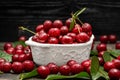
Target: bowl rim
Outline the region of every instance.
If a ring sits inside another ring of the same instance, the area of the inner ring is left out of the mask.
[[[44,43],[40,43],[33,41],[32,42],[32,37],[33,36],[29,37],[29,39],[25,41],[25,44],[32,46],[39,46],[44,47],[57,46],[80,46],[87,45],[93,42],[94,38],[94,35],[92,33],[92,37],[91,35],[90,40],[84,43],[72,44],[52,44]]]

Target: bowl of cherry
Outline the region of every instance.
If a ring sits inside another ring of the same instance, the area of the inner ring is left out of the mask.
[[[49,63],[49,62],[53,62],[57,64],[58,65],[62,65],[66,63],[68,61],[72,59],[73,60],[78,60],[76,61],[81,62],[85,60],[89,59],[90,53],[91,48],[94,40],[94,35],[92,33],[92,28],[90,24],[88,23],[78,24],[74,24],[74,26],[71,30],[69,29],[71,21],[71,18],[69,18],[63,24],[63,21],[59,20],[50,21],[52,20],[46,20],[42,23],[44,24],[38,24],[40,25],[36,26],[36,31],[35,35],[31,36],[25,43],[31,47],[32,54],[34,62],[39,65],[45,65]]]

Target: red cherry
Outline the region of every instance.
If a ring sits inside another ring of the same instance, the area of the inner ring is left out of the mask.
[[[60,35],[60,29],[58,28],[51,28],[48,33],[50,35],[48,36],[55,37],[59,37]]]
[[[68,36],[69,35],[64,35],[62,38],[61,42],[63,43],[61,44],[72,44],[73,42],[73,41],[72,37]]]
[[[58,40],[56,37],[51,37],[48,39],[48,43],[51,44],[58,44],[59,41]]]
[[[19,39],[19,41],[26,41],[26,36],[20,36]]]
[[[117,39],[117,36],[114,34],[110,34],[109,36],[108,34],[108,39],[110,43],[116,43]]]
[[[71,71],[70,66],[69,66],[65,64],[65,65],[60,66],[59,71],[62,75],[69,75]]]
[[[47,66],[49,69],[51,74],[57,74],[59,71],[59,66],[58,66],[54,63],[48,63]]]
[[[68,66],[72,66],[72,65],[77,63],[77,61],[73,60],[69,60],[67,63]]]
[[[13,47],[8,48],[6,51],[8,54],[15,54],[15,48]]]
[[[85,32],[88,32],[92,31],[92,28],[90,24],[88,23],[84,23],[82,26],[82,30]]]
[[[30,60],[25,60],[23,63],[24,70],[27,72],[29,72],[33,70],[35,65],[34,66],[34,62]]]
[[[28,53],[26,54],[27,60],[33,60],[32,53]]]
[[[104,59],[102,57],[98,57],[98,58],[100,65],[103,65],[104,63]]]
[[[103,57],[103,55],[105,51],[100,51],[99,53],[98,51],[98,56],[101,57]]]
[[[37,71],[41,78],[45,78],[50,74],[50,70],[49,69],[47,66],[39,66],[37,69]]]
[[[117,69],[120,69],[120,60],[118,59],[113,59],[112,61]]]
[[[84,43],[90,40],[90,37],[84,32],[79,32],[81,33],[77,34],[76,39],[79,43]]]
[[[23,64],[20,62],[13,62],[12,65],[12,71],[15,73],[22,73],[23,71]]]
[[[106,35],[101,35],[100,38],[100,42],[103,43],[107,43],[108,41],[108,36]]]
[[[5,62],[7,61],[3,58],[0,58],[0,64],[4,63]]]
[[[48,34],[44,32],[40,34],[39,33],[38,39],[39,37],[39,42],[41,43],[45,43],[48,39]]]
[[[27,53],[25,54],[30,53],[31,53],[31,49],[30,46],[25,46],[24,49],[24,53]]]
[[[68,27],[66,26],[62,26],[60,29],[60,30],[61,35],[66,35],[69,31]]]
[[[104,62],[106,63],[102,66],[104,66],[104,70],[108,72],[110,69],[115,68],[115,66],[113,62],[107,61],[109,62]]]
[[[82,29],[80,25],[79,24],[75,24],[73,29],[72,32],[76,34],[79,34],[77,33],[82,32]]]
[[[120,60],[120,55],[116,58],[119,60]]]
[[[99,43],[96,47],[96,48],[98,52],[102,51],[106,51],[107,49],[107,45],[103,43]]]
[[[16,54],[12,55],[12,62],[18,61],[19,57],[19,54]]]
[[[15,46],[15,49],[18,50],[23,50],[24,48],[25,47],[21,44],[19,44]]]
[[[119,70],[115,68],[111,69],[110,69],[108,73],[108,75],[110,78],[110,80],[119,80],[120,78],[120,70]]]
[[[3,47],[4,47],[5,52],[8,48],[9,48],[13,46],[11,42],[6,42]]]
[[[20,49],[16,49],[18,50],[15,50],[15,54],[24,54],[24,51]]]
[[[76,35],[75,33],[70,33],[70,32],[66,34],[71,37],[72,37],[73,41],[75,41]]]
[[[61,28],[63,25],[62,21],[60,20],[55,20],[53,23],[53,27],[57,28]]]
[[[53,24],[51,20],[46,20],[45,22],[44,20],[43,27],[46,32],[51,28],[52,28]]]
[[[89,66],[86,70],[87,73],[90,74],[91,66]]]
[[[91,60],[89,59],[84,61],[80,64],[83,66],[85,71],[87,70],[87,69],[91,64]]]
[[[65,24],[69,29],[72,18],[67,19],[65,22]]]
[[[35,34],[33,37],[32,35],[32,40],[36,42],[38,42],[38,38]]]
[[[41,24],[39,25],[35,28],[36,32],[40,32],[43,28],[43,25]]]
[[[116,42],[115,45],[115,49],[120,49],[120,42]]]
[[[5,73],[7,73],[11,71],[11,66],[13,65],[9,62],[6,62],[2,63],[2,69],[1,70]]]
[[[27,60],[27,58],[26,54],[19,54],[18,60],[19,62],[23,62],[23,61]]]
[[[70,66],[71,70],[72,75],[73,74],[76,74],[81,72],[84,71],[84,67],[80,64],[76,63],[77,64],[74,64]]]

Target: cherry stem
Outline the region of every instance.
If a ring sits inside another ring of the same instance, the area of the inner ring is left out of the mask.
[[[20,26],[19,29],[24,30],[25,30],[31,33],[36,34],[36,33],[22,26]]]
[[[83,26],[84,23],[78,18],[77,19]]]

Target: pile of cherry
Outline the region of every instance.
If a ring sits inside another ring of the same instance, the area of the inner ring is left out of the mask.
[[[31,51],[29,46],[25,46],[25,47],[21,44],[19,44],[14,47],[12,43],[11,42],[7,42],[5,43],[3,49],[4,47],[4,52],[8,54],[12,55],[12,62],[10,62],[4,59],[5,58],[0,58],[0,71],[4,72],[5,73],[11,72],[14,73],[22,73],[23,71],[28,72],[33,70],[35,65],[33,61],[32,60],[32,56]],[[23,35],[19,40],[25,41],[26,39]]]
[[[55,44],[67,44],[80,43],[84,43],[88,41],[89,41],[90,38],[92,34],[92,28],[90,24],[88,23],[84,23],[81,25],[76,23],[75,25],[74,23],[73,29],[72,27],[70,31],[70,28],[71,18],[70,18],[66,20],[64,24],[61,20],[55,20],[52,22],[51,20],[47,20],[42,23],[44,24],[39,24],[36,28],[36,33],[32,38],[32,40],[40,43],[44,43]]]

